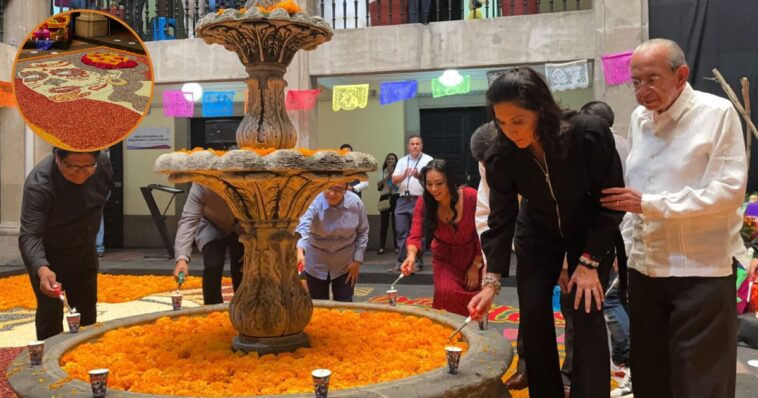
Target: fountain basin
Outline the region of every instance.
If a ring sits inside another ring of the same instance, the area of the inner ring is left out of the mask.
[[[450,375],[445,367],[394,381],[334,391],[330,391],[330,396],[358,398],[375,397],[411,397],[430,398],[453,397],[507,397],[501,378],[510,364],[512,357],[512,347],[496,330],[479,331],[476,326],[470,325],[463,329],[462,335],[469,348],[461,360],[459,375]],[[199,315],[226,310],[227,306],[222,304],[176,311],[155,313],[126,318],[89,327],[77,334],[62,334],[46,340],[45,355],[42,366],[32,367],[28,365],[28,354],[25,350],[15,358],[8,368],[8,378],[12,387],[20,397],[47,398],[53,395],[71,397],[91,397],[90,385],[80,380],[70,380],[58,363],[64,354],[78,345],[97,338],[109,330],[149,323],[166,316]],[[313,301],[318,308],[361,311],[386,311],[428,318],[434,322],[452,328],[461,324],[463,317],[430,309],[407,306],[391,307],[377,304],[359,303],[342,303],[327,301]],[[110,389],[107,396],[119,398],[156,397],[166,398],[170,396],[136,393]],[[278,395],[294,398],[312,397],[313,393]],[[274,397],[270,395],[256,395],[260,397]],[[391,341],[386,346],[391,350]]]

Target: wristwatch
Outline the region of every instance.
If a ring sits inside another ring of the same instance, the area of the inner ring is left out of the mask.
[[[482,288],[486,287],[487,286],[492,286],[495,290],[495,295],[499,294],[501,290],[501,283],[498,277],[494,277],[496,276],[490,274],[486,274],[483,279],[482,282]]]

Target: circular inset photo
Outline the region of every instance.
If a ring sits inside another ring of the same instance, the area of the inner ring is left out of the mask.
[[[123,140],[135,129],[150,107],[154,88],[152,63],[144,44],[133,30],[121,21],[105,13],[92,10],[75,10],[58,14],[46,20],[30,33],[16,55],[13,72],[13,88],[19,111],[29,127],[38,135],[53,146],[70,151],[92,151],[107,148]]]

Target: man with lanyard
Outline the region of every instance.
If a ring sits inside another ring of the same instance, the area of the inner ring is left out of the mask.
[[[28,271],[37,302],[35,321],[37,339],[43,340],[62,332],[63,309],[60,298],[61,290],[65,290],[69,304],[81,314],[81,325],[86,326],[96,323],[98,257],[96,250],[96,238],[113,175],[108,157],[98,151],[78,153],[55,148],[52,155],[42,160],[29,174],[24,185],[20,224],[19,247],[24,263]]]
[[[408,139],[408,150],[409,154],[400,159],[392,175],[392,183],[398,186],[399,194],[395,211],[395,218],[397,233],[397,247],[400,248],[395,267],[393,271],[400,272],[400,266],[406,258],[406,249],[405,242],[411,228],[414,209],[417,200],[423,193],[424,188],[418,178],[420,170],[434,159],[422,152],[423,144],[421,137],[417,135],[411,135]],[[422,257],[424,246],[419,252],[415,266],[415,271],[420,271],[423,267],[423,261]],[[422,246],[426,245],[425,241]]]

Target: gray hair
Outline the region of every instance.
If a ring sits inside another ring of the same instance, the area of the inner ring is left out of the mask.
[[[470,144],[470,149],[473,157],[478,161],[483,161],[486,153],[495,141],[498,131],[493,121],[484,124],[477,128],[471,137]]]
[[[634,52],[646,51],[655,48],[662,47],[666,49],[668,54],[668,59],[671,69],[674,70],[682,66],[687,64],[684,52],[676,42],[672,40],[660,38],[654,38],[640,44],[635,48]]]

